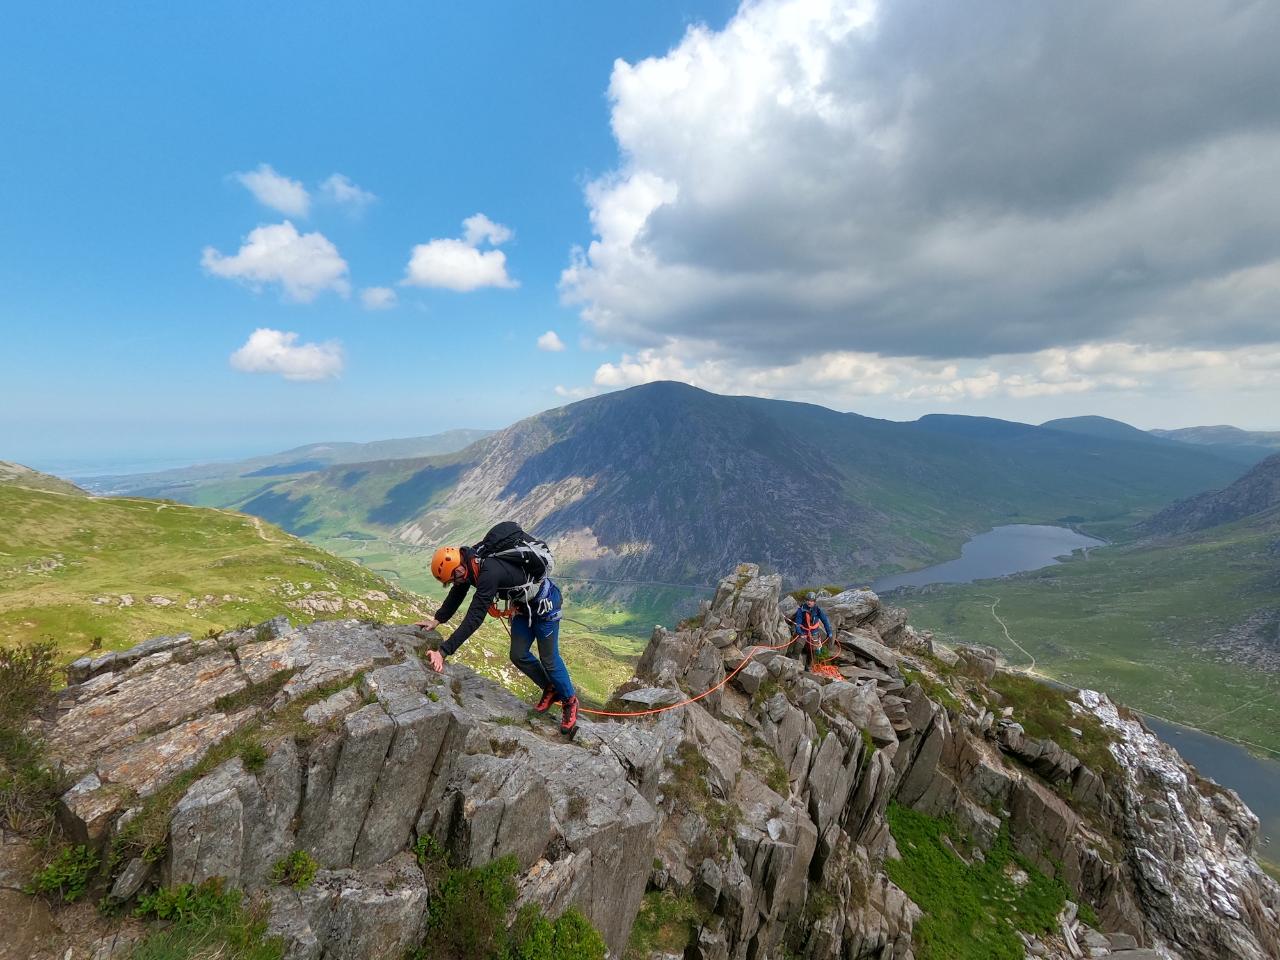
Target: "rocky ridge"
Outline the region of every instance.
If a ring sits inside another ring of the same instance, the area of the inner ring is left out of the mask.
[[[806,674],[789,641],[780,578],[740,564],[694,622],[655,631],[632,679],[614,697],[619,710],[642,710],[713,690],[699,701],[646,719],[583,721],[577,740],[566,742],[513,695],[457,664],[435,676],[418,659],[426,639],[407,628],[337,620],[292,629],[283,620],[214,638],[161,638],[102,663],[78,664],[55,708],[39,722],[48,747],[75,782],[60,804],[66,827],[77,840],[117,852],[98,886],[121,902],[149,886],[221,878],[265,901],[291,958],[397,958],[420,939],[433,890],[410,848],[428,834],[460,866],[478,866],[510,853],[520,863],[519,904],[537,904],[552,917],[575,905],[600,930],[614,957],[621,957],[643,900],[666,895],[693,904],[685,957],[697,960],[924,958],[917,927],[930,919],[891,876],[914,852],[900,846],[889,821],[901,810],[943,819],[957,838],[954,855],[976,865],[1008,845],[1027,866],[1059,881],[1069,898],[1051,928],[1018,935],[1026,956],[1267,960],[1280,954],[1280,890],[1251,860],[1258,823],[1234,794],[1203,781],[1139,723],[1100,694],[1082,690],[1072,706],[1080,732],[1107,744],[1096,756],[1029,733],[996,689],[1004,675],[989,651],[937,645],[869,591],[846,591],[825,603],[839,634],[836,681]],[[293,850],[307,850],[321,866],[313,884],[300,891],[270,882],[272,865]],[[83,956],[127,956],[128,940],[112,934]],[[1010,883],[1027,883],[1027,870],[1010,868]]]

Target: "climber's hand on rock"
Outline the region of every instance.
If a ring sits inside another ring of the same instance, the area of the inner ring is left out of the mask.
[[[432,650],[427,652],[427,662],[433,671],[438,673],[442,673],[444,668],[444,658],[437,650]]]
[[[438,622],[435,618],[429,618],[414,623],[414,625],[428,631],[436,629]]]

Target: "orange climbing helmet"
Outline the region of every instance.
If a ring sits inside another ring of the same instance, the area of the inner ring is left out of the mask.
[[[431,564],[431,572],[436,579],[443,584],[448,585],[455,581],[456,571],[461,568],[465,571],[460,547],[448,546],[437,549],[433,556]]]

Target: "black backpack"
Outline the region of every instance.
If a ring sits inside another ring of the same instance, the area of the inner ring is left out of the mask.
[[[482,540],[472,548],[476,557],[481,560],[492,557],[510,563],[525,572],[529,579],[525,584],[505,592],[509,599],[529,605],[537,596],[544,580],[552,574],[554,566],[554,558],[547,543],[526,533],[515,521],[503,521],[491,528]]]

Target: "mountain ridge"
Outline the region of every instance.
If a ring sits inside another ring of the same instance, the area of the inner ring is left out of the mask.
[[[1261,516],[1280,508],[1280,452],[1261,461],[1245,474],[1227,487],[1216,491],[1208,491],[1172,504],[1143,523],[1138,527],[1145,533],[1160,536],[1170,536],[1203,530]]]
[[[510,515],[560,543],[565,559],[586,570],[644,579],[679,580],[748,554],[795,580],[867,578],[948,558],[973,534],[1009,522],[1102,522],[1153,511],[1177,498],[1228,482],[1239,473],[1239,464],[1195,447],[1149,440],[1141,444],[983,418],[933,415],[905,424],[795,402],[712,394],[681,383],[659,382],[592,398],[534,415],[449,456],[338,467],[266,484],[231,504],[316,539],[361,535],[411,547],[477,538],[492,517]]]

